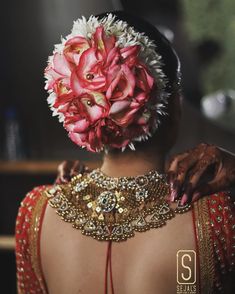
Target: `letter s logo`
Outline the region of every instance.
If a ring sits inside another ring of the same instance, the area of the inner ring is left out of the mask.
[[[182,254],[181,260],[181,264],[183,268],[187,269],[189,274],[187,274],[189,275],[185,277],[184,273],[181,273],[181,278],[182,276],[183,280],[187,281],[191,279],[192,275],[192,272],[190,267],[186,265],[185,264],[185,259],[186,257],[189,261],[190,263],[192,260],[192,259],[190,255],[188,254],[184,254],[183,256]]]
[[[177,283],[180,284],[185,284],[191,285],[196,283],[196,252],[193,250],[179,250],[177,253]]]

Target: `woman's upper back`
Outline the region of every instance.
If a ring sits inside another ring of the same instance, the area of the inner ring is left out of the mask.
[[[183,249],[195,250],[195,244],[191,212],[187,214],[182,215],[170,221],[165,228],[156,229],[143,233],[137,233],[135,237],[123,242],[112,242],[112,270],[115,293],[173,293],[176,289],[176,255],[178,250]],[[41,245],[41,251],[42,267],[50,293],[71,293],[104,293],[106,261],[109,242],[100,242],[95,240],[90,237],[84,236],[78,231],[72,228],[71,224],[64,222],[56,215],[54,210],[48,206],[46,210],[44,221],[42,228]]]
[[[217,266],[221,266],[224,270],[228,271],[234,259],[234,241],[233,237],[235,221],[234,206],[223,193],[205,198],[194,205],[193,210],[172,219],[164,227],[143,233],[137,233],[135,237],[119,243],[113,242],[112,247],[112,270],[115,293],[175,293],[177,289],[176,270],[176,254],[178,250],[195,250],[198,255],[198,271],[200,266],[201,287],[205,287],[200,293],[209,293],[204,289],[214,286],[219,280]],[[17,255],[18,287],[21,293],[31,293],[29,289],[24,291],[25,287],[38,287],[42,293],[68,293],[104,293],[105,281],[106,258],[108,243],[95,241],[90,237],[83,236],[79,231],[72,228],[71,224],[63,222],[51,207],[47,206],[47,200],[43,192],[47,188],[43,187],[34,190],[26,196],[19,211],[16,234],[17,245],[16,250]],[[202,274],[209,275],[203,269],[211,266],[209,277]],[[199,290],[199,274],[196,286]],[[25,269],[28,273],[22,274]]]

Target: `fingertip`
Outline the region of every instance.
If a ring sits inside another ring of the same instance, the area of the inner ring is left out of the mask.
[[[168,203],[171,202],[171,195],[168,195],[166,198],[166,200]]]
[[[177,191],[176,190],[172,190],[170,196],[170,201],[173,202],[176,200],[178,195],[177,196]]]
[[[65,176],[62,176],[61,179],[63,183],[68,183],[69,179]]]
[[[180,203],[182,206],[185,205],[188,200],[188,197],[185,193],[182,197],[181,201],[180,202]]]
[[[61,164],[61,166],[63,169],[68,167],[69,165],[69,161],[63,161]]]
[[[61,179],[59,178],[57,178],[54,183],[57,185],[61,184]]]

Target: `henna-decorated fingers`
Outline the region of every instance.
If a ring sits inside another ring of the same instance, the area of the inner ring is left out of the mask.
[[[181,205],[185,205],[187,203],[193,202],[204,196],[228,189],[235,185],[235,155],[225,150],[214,145],[206,144],[203,143],[194,148],[186,153],[183,153],[174,157],[168,170],[170,185],[172,189],[171,195],[171,199],[174,200],[181,196]]]
[[[71,161],[63,161],[58,167],[57,169],[58,173],[55,183],[58,184],[67,183],[70,179],[70,171],[73,165],[73,162]]]
[[[70,181],[72,177],[73,177],[80,173],[82,174],[89,171],[89,168],[83,164],[83,163],[78,160],[74,161],[71,161],[67,160],[69,161],[64,161],[60,164],[59,165],[57,169],[58,173],[55,183],[58,184],[64,184]]]
[[[216,164],[216,162],[214,158],[213,157],[203,156],[200,161],[197,162],[195,166],[191,169],[190,174],[190,175],[187,179],[187,183],[185,183],[185,190],[182,196],[181,203],[181,205],[186,205],[184,204],[189,203],[192,201],[193,195],[197,198],[200,196],[198,195],[194,195],[195,193],[195,188],[199,186],[199,184],[204,180],[202,179],[209,167]]]
[[[71,178],[75,176],[80,173],[83,173],[84,171],[84,164],[82,163],[78,160],[74,161],[70,171],[70,176]]]
[[[203,188],[208,195],[213,193],[212,187],[216,187],[218,183],[218,179],[217,175],[221,172],[222,167],[222,163],[219,159],[218,149],[215,146],[207,145],[200,157],[196,165],[191,169],[190,175],[188,179],[188,183],[185,184],[186,186],[185,192],[182,197],[181,202],[182,205],[198,200],[201,197],[207,195],[201,193],[198,189],[199,187]],[[213,167],[213,173],[209,172],[211,167]],[[205,180],[209,181],[206,184]],[[206,174],[208,176],[205,178]],[[218,191],[220,190],[218,187]],[[209,180],[210,177],[210,182]]]
[[[178,162],[177,169],[176,178],[175,176],[174,181],[172,187],[171,197],[171,201],[178,199],[182,192],[185,184],[185,182],[188,177],[189,172],[193,166],[194,166],[197,161],[197,158],[194,156],[190,156],[190,153],[180,161]],[[190,193],[191,191],[191,186],[189,182],[186,193]]]
[[[212,165],[217,166],[220,159],[220,153],[219,148],[213,145],[203,143],[190,150],[184,153],[175,156],[172,161],[169,168],[168,173],[170,172],[171,200],[173,201],[182,196],[181,201],[182,206],[183,205],[192,201],[193,194],[200,184],[203,175],[208,168],[208,167]]]
[[[177,195],[178,186],[178,182],[175,182],[175,179],[177,175],[178,170],[178,166],[179,162],[188,156],[188,154],[187,152],[174,156],[171,160],[168,169],[167,173],[168,181],[170,185],[171,191],[170,199],[168,200],[174,201]]]
[[[169,176],[168,178],[170,183],[171,191],[171,195],[172,201],[173,201],[179,197],[183,186],[183,181],[188,178],[187,177],[190,170],[193,166],[199,159],[208,145],[203,143],[196,146],[196,147],[185,152],[177,155],[173,157],[170,164],[167,172]]]
[[[188,153],[186,152],[179,154],[172,157],[170,161],[169,165],[167,169],[167,174],[169,182],[172,182],[173,181],[176,174],[177,173],[178,163],[186,157],[188,156]]]

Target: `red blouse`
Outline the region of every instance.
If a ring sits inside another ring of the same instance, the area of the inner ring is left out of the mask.
[[[227,193],[222,192],[201,199],[192,206],[192,214],[199,267],[200,279],[200,293],[204,294],[211,293],[223,293],[223,279],[229,272],[234,271],[235,255],[235,204]],[[47,203],[47,199],[43,192],[48,187],[42,186],[34,189],[26,195],[20,206],[16,222],[16,252],[17,274],[17,285],[19,294],[48,293],[45,281],[42,272],[40,257],[40,232],[44,214]]]

